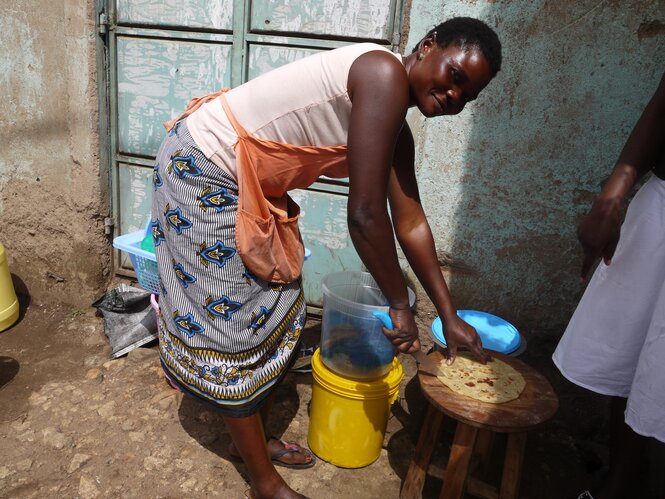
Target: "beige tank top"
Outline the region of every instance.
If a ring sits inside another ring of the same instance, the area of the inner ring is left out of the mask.
[[[334,146],[346,144],[351,110],[351,103],[347,90],[348,75],[352,64],[359,56],[371,51],[379,50],[391,53],[388,48],[372,43],[360,43],[328,51],[323,51],[273,70],[229,91],[225,95],[230,108],[238,122],[252,135],[258,138],[300,146]],[[214,99],[203,104],[188,117],[187,126],[194,140],[208,158],[237,179],[236,158],[233,147],[237,139],[237,134],[222,107],[220,99]],[[401,60],[401,55],[393,54],[397,58]]]

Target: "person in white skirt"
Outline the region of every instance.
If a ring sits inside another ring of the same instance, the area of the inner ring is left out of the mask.
[[[580,494],[579,499],[633,498],[643,459],[648,436],[665,442],[665,74],[631,133],[609,178],[578,228],[578,236],[585,253],[581,276],[586,280],[594,264],[602,258],[553,356],[553,361],[567,379],[584,388],[611,397],[611,433],[609,478],[596,489],[591,489]],[[622,204],[634,185],[649,172],[653,173],[630,203],[623,224],[621,220]]]

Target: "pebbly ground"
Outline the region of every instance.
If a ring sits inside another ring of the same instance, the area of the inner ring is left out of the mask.
[[[248,487],[244,466],[227,460],[227,448],[230,440],[221,417],[167,386],[161,374],[155,344],[134,350],[122,359],[112,360],[102,321],[88,305],[78,309],[31,304],[16,325],[0,334],[0,498],[98,498],[117,497],[192,498],[205,497],[242,498]],[[528,436],[521,492],[521,498],[558,499],[574,498],[602,470],[607,458],[607,422],[604,399],[572,386],[559,376],[549,359],[557,338],[543,334],[525,333],[529,346],[521,358],[548,377],[560,397],[561,407],[555,418]],[[393,405],[383,448],[377,462],[359,470],[341,469],[320,460],[311,470],[280,469],[289,485],[312,498],[397,498],[422,423],[424,401],[420,393],[411,358],[402,358],[405,374],[398,401]],[[279,389],[269,432],[306,445],[308,426],[308,404],[311,398],[311,374],[289,374]],[[424,497],[437,497],[454,427],[448,420],[425,485]],[[660,497],[663,490],[662,449],[654,448],[651,479],[645,481],[637,497]],[[315,345],[320,333],[320,322],[310,318],[304,337],[306,344]],[[498,438],[490,479],[498,479],[503,440]],[[434,317],[418,317],[424,333]]]

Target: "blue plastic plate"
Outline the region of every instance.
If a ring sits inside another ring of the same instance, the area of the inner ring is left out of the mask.
[[[471,310],[458,310],[457,313],[459,317],[474,327],[478,333],[481,339],[484,348],[507,354],[513,353],[520,347],[521,341],[521,337],[518,331],[513,325],[501,318],[488,313]],[[433,322],[431,328],[435,341],[444,347],[446,343],[443,333],[441,320],[438,316]]]

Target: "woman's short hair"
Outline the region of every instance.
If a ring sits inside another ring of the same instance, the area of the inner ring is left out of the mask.
[[[479,49],[489,63],[492,76],[495,76],[501,68],[502,59],[501,50],[501,44],[495,31],[482,21],[474,18],[466,17],[456,17],[443,22],[428,32],[426,36],[435,34],[438,46],[442,48],[452,45],[465,49],[472,47]],[[413,53],[419,48],[420,41],[413,50]]]

